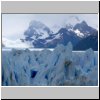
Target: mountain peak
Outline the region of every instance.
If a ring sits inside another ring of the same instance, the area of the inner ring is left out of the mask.
[[[87,23],[84,21],[83,21],[80,23],[87,26]]]
[[[88,25],[85,21],[82,21],[82,22],[75,25],[74,27],[74,31],[78,30],[80,32],[83,34],[84,34],[85,38],[86,37],[93,34],[97,32],[98,31],[93,28],[89,26]]]
[[[73,27],[78,23],[80,23],[80,19],[76,16],[70,16],[70,18],[66,21],[65,22],[65,27],[66,25],[69,29],[69,26]]]
[[[28,29],[24,32],[25,38],[27,40],[29,40],[33,41],[31,40],[44,39],[46,38],[53,33],[48,26],[47,26],[43,23],[39,21],[35,20],[32,20],[29,25]]]

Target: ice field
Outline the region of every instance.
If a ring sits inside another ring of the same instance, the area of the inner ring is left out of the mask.
[[[2,49],[2,86],[97,86],[98,84],[98,52],[94,52],[91,48],[85,51],[81,52],[82,51],[78,52],[73,51],[73,47],[71,43],[69,42],[67,46],[64,46],[60,44],[53,50],[46,49],[38,50],[22,49],[24,50],[13,49],[5,50],[7,49]]]

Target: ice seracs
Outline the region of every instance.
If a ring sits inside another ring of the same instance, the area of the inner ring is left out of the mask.
[[[27,49],[25,50],[21,50],[13,49],[10,51],[2,51],[2,85],[5,86],[97,86],[98,84],[98,61],[97,63],[98,58],[97,55],[91,48],[83,52],[72,52],[73,48],[73,47],[70,41],[66,46],[62,45],[63,44],[58,44],[56,48],[52,51],[45,49],[41,51],[31,51]]]

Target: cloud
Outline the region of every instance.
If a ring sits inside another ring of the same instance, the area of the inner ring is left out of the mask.
[[[21,36],[23,36],[24,31],[28,28],[29,24],[32,20],[37,20],[42,22],[47,25],[47,26],[51,28],[56,25],[61,26],[68,20],[69,20],[70,17],[75,16],[80,20],[83,21],[81,20],[85,20],[88,24],[89,25],[95,28],[97,28],[98,24],[98,15],[96,14],[2,14],[2,34],[3,36],[11,39],[18,38]]]

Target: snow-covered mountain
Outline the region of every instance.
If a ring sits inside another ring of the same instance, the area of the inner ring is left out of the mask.
[[[31,21],[28,28],[24,33],[24,35],[27,37],[25,38],[27,42],[28,38],[29,40],[34,39],[32,40],[40,39],[44,39],[48,37],[53,33],[49,28],[50,27],[48,27],[44,24],[41,22],[33,20],[34,21]]]
[[[51,26],[51,31],[52,29],[53,33],[57,33],[61,28],[65,28],[69,29],[69,30],[73,28],[76,24],[81,22],[79,18],[76,16],[70,16],[69,18],[60,24],[54,24],[52,28]],[[59,21],[58,20],[58,22],[59,22]]]
[[[97,31],[97,30],[89,26],[88,25],[85,21],[82,21],[82,22],[75,25],[73,29],[77,35],[78,32],[80,35],[80,36],[85,37],[95,34]]]
[[[72,44],[75,45],[80,39],[80,37],[76,37],[78,36],[72,31],[70,31],[65,28],[62,28],[58,31],[59,32],[54,35],[53,36],[53,37],[52,41],[47,42],[48,40],[47,38],[45,45],[45,46],[51,48],[53,48],[57,46],[57,44],[61,44],[66,45],[70,40]],[[50,40],[50,39],[49,38],[49,40]]]
[[[50,29],[50,28],[43,23],[39,21],[34,20],[29,23],[29,26],[23,34],[23,38],[17,39],[19,40],[12,41],[8,39],[3,38],[3,43],[5,46],[12,47],[29,47],[44,48],[44,47],[49,48],[53,48],[57,46],[57,44],[61,44],[65,45],[70,41],[73,45],[74,47],[78,46],[83,39],[88,37],[91,36],[89,37],[94,37],[95,34],[99,32],[98,31],[90,26],[84,21],[80,21],[78,17],[73,16],[68,19],[70,20],[65,21],[65,22],[62,26],[60,25],[54,25],[54,27]],[[81,43],[85,45],[86,45],[87,49],[89,48],[86,42]],[[90,44],[96,42],[94,41],[96,40],[92,39]],[[56,34],[55,32],[56,30]]]
[[[65,22],[66,24],[61,27],[62,26],[56,25],[55,24],[55,28],[56,28],[60,29],[55,33],[48,27],[44,24],[41,22],[37,21],[33,21],[30,23],[28,28],[24,33],[25,38],[20,40],[23,40],[21,41],[25,43],[30,42],[30,44],[34,46],[34,47],[41,48],[45,47],[49,48],[53,48],[57,46],[57,44],[61,44],[66,45],[70,40],[72,43],[74,47],[78,42],[87,37],[96,33],[97,31],[97,30],[89,26],[88,25],[85,21],[82,21],[82,22],[76,17],[71,17],[73,18],[69,18],[71,19]]]

